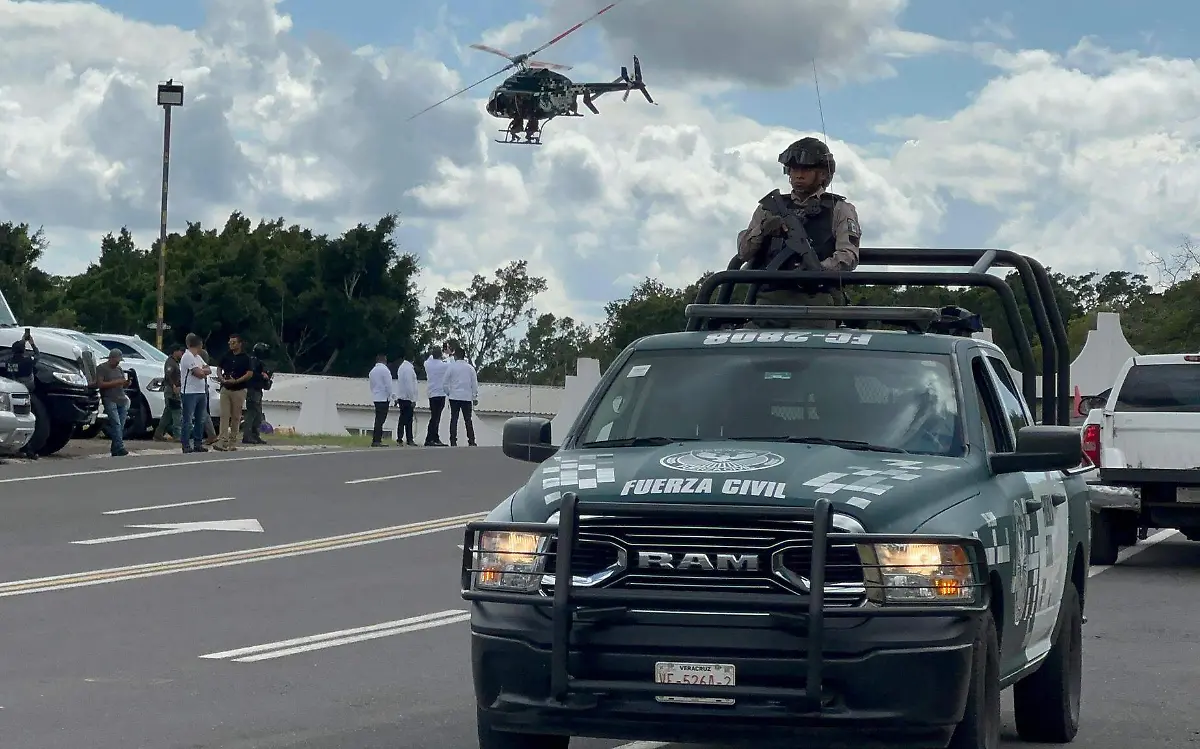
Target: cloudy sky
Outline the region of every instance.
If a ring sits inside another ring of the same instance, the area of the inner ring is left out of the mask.
[[[552,283],[539,308],[589,319],[646,274],[680,285],[727,261],[758,197],[785,183],[775,157],[795,138],[825,131],[840,165],[833,189],[856,202],[868,246],[1003,246],[1035,255],[1056,271],[1134,269],[1199,229],[1200,6],[1180,0],[1038,0],[629,0],[538,56],[572,66],[575,80],[611,81],[636,52],[657,107],[638,96],[600,98],[601,115],[552,121],[540,148],[498,145],[492,140],[504,123],[483,113],[489,83],[412,121],[409,115],[506,64],[466,45],[479,41],[514,52],[532,50],[605,4],[607,0],[451,0],[410,3],[364,0],[108,0],[102,2],[0,1],[0,218],[43,226],[53,245],[42,266],[52,273],[78,273],[96,258],[99,236],[125,225],[146,245],[157,235],[162,115],[154,105],[155,83],[172,76],[186,85],[187,102],[173,122],[170,225],[219,222],[235,208],[255,218],[281,216],[331,233],[399,211],[402,245],[422,256],[427,295],[521,257]],[[823,108],[813,89],[814,58]]]

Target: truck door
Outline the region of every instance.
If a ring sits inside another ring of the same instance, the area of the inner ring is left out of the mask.
[[[1061,471],[1023,472],[1024,490],[1013,495],[1014,540],[1021,547],[1014,551],[1013,594],[1022,611],[1013,613],[1024,625],[1023,644],[1026,660],[1036,659],[1048,652],[1052,644],[1061,602],[1070,567],[1070,522],[1066,488]],[[1019,391],[1004,360],[992,354],[983,357],[1008,420],[1009,434],[1015,447],[1017,430],[1035,422]]]

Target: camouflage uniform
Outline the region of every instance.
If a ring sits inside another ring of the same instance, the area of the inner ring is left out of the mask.
[[[858,265],[861,233],[856,207],[842,196],[827,192],[823,186],[814,193],[802,196],[793,191],[784,198],[790,210],[807,213],[806,228],[823,270],[853,271]],[[769,259],[764,251],[773,237],[784,236],[783,222],[760,204],[756,208],[746,229],[739,233],[737,243],[738,256],[753,267],[765,267]],[[793,168],[825,167],[831,180],[836,168],[835,162],[824,143],[814,138],[804,138],[793,144],[778,157],[786,174]],[[795,288],[763,286],[757,295],[756,303],[768,305],[822,306],[843,304],[841,293],[805,293]],[[753,327],[835,328],[835,321],[761,320]],[[795,269],[800,265],[793,260],[783,266],[783,270]]]

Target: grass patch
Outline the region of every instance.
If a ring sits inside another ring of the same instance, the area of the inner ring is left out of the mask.
[[[343,447],[369,447],[371,443],[371,435],[334,434],[320,435],[294,435],[264,434],[262,438],[271,444],[286,445],[327,445]]]

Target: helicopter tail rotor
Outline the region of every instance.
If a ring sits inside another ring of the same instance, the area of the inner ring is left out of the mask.
[[[633,58],[634,75],[631,81],[627,68],[623,66],[621,69],[621,79],[628,85],[622,100],[627,101],[629,94],[632,90],[639,90],[650,104],[656,104],[648,92],[643,79],[640,62],[636,54]]]

